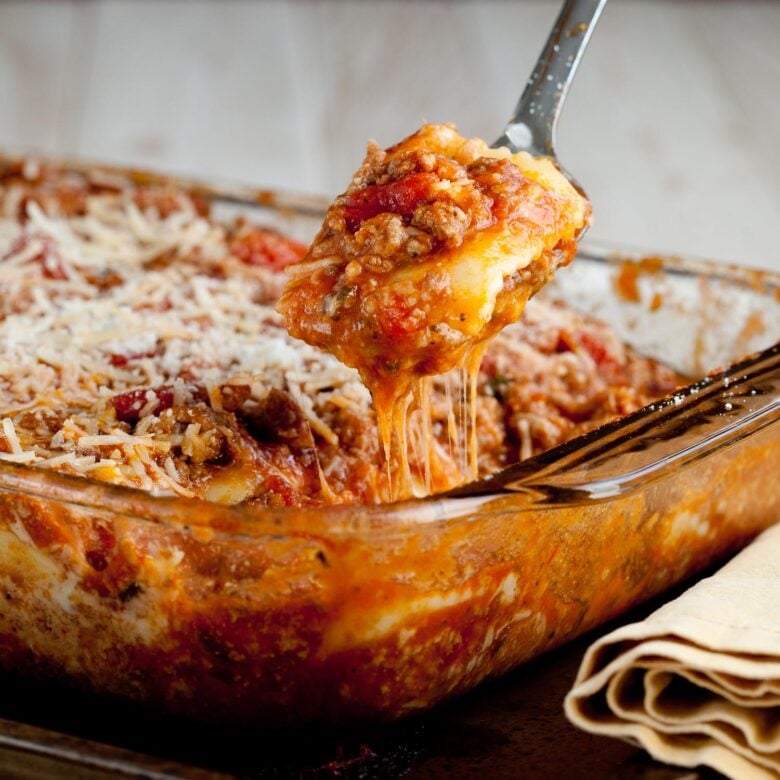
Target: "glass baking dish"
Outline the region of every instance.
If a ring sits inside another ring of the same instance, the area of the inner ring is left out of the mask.
[[[65,679],[86,689],[142,701],[188,717],[247,723],[392,719],[434,705],[590,629],[698,571],[739,547],[780,516],[780,276],[685,259],[647,257],[591,244],[545,293],[611,322],[628,343],[691,377],[725,367],[665,400],[449,495],[389,505],[260,510],[165,497],[10,463],[0,463],[0,664],[16,674]],[[188,182],[142,172],[89,167],[100,174],[183,184],[211,200],[216,214],[237,210],[301,237],[310,237],[323,215],[318,199]],[[108,568],[96,570],[90,549],[110,538]]]

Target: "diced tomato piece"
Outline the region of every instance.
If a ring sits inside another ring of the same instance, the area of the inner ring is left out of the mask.
[[[584,330],[578,334],[578,340],[583,349],[589,354],[598,365],[608,360],[610,356],[607,345],[604,340],[600,338],[596,335],[586,330]]]
[[[307,247],[301,243],[273,231],[257,227],[245,227],[230,239],[230,252],[246,265],[265,267],[278,272],[289,265],[300,261],[306,255]]]
[[[111,399],[115,409],[117,420],[128,423],[136,423],[140,418],[140,412],[151,400],[150,392],[155,398],[155,404],[150,413],[156,414],[173,406],[173,389],[170,385],[152,389],[138,389],[119,394]]]
[[[400,338],[421,328],[424,324],[424,315],[422,311],[410,305],[402,296],[394,294],[391,300],[384,303],[379,324],[385,335],[392,339]]]
[[[109,354],[109,361],[112,366],[119,367],[124,367],[133,359],[133,355],[124,355],[115,353]]]
[[[173,388],[167,384],[156,388],[145,388],[129,391],[116,395],[111,399],[115,409],[117,419],[123,422],[134,424],[140,419],[140,412],[152,399],[149,393],[153,393],[155,402],[149,414],[157,414],[172,407],[174,398]],[[233,412],[240,408],[252,393],[248,385],[224,385],[220,387],[222,407],[224,411]],[[200,385],[191,385],[187,386],[190,399],[199,403],[210,403],[209,394],[206,388]]]
[[[283,506],[295,506],[299,501],[296,492],[290,484],[281,476],[270,474],[264,481],[263,486],[269,495],[273,497],[274,501]]]
[[[126,354],[115,353],[109,354],[109,362],[116,367],[122,367],[127,366],[130,362],[147,357],[153,357],[159,353],[157,349],[143,352],[138,352]]]
[[[592,331],[584,330],[577,336],[579,344],[593,359],[603,377],[612,384],[619,384],[625,379],[622,365],[618,357],[610,349],[608,341]]]
[[[382,213],[388,212],[404,216],[411,216],[417,206],[431,197],[432,188],[437,178],[431,173],[416,173],[386,184],[371,185],[348,196],[343,211],[348,228],[353,231],[364,221]]]

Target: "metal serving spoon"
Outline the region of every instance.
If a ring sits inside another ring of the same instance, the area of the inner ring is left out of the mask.
[[[508,147],[512,152],[525,151],[535,156],[546,156],[552,158],[559,168],[584,196],[584,191],[576,181],[558,162],[555,149],[556,127],[568,90],[589,40],[607,0],[565,0],[561,10],[514,112],[499,139],[494,143],[492,147]]]

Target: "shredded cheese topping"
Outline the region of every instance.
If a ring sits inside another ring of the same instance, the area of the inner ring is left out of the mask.
[[[273,387],[287,392],[299,403],[313,431],[332,443],[338,439],[318,412],[329,400],[370,413],[370,397],[355,372],[334,358],[289,336],[273,306],[283,281],[281,273],[243,263],[231,254],[226,228],[200,216],[188,196],[181,194],[176,210],[162,217],[155,208],[140,209],[128,192],[89,194],[84,215],[66,217],[47,212],[32,200],[26,205],[26,220],[15,217],[20,197],[9,188],[0,200],[0,459],[77,473],[89,473],[102,479],[158,492],[191,495],[168,452],[182,442],[154,431],[160,388],[168,388],[176,405],[192,399],[193,387],[205,388],[211,408],[220,409],[226,387],[249,387],[249,401],[264,398]],[[131,434],[119,423],[111,399],[136,388],[146,388],[134,402],[139,423]],[[199,425],[193,424],[184,432],[185,446],[195,447]]]

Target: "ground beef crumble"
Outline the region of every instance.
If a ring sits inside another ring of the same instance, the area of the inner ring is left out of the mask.
[[[450,249],[459,248],[472,235],[494,224],[497,220],[510,218],[524,201],[526,181],[518,167],[508,159],[480,157],[462,163],[437,153],[416,149],[394,154],[392,149],[385,152],[372,142],[363,164],[345,193],[337,198],[329,210],[324,230],[312,253],[315,258],[335,255],[358,262],[373,271],[383,272],[405,262],[420,259],[443,247]]]

